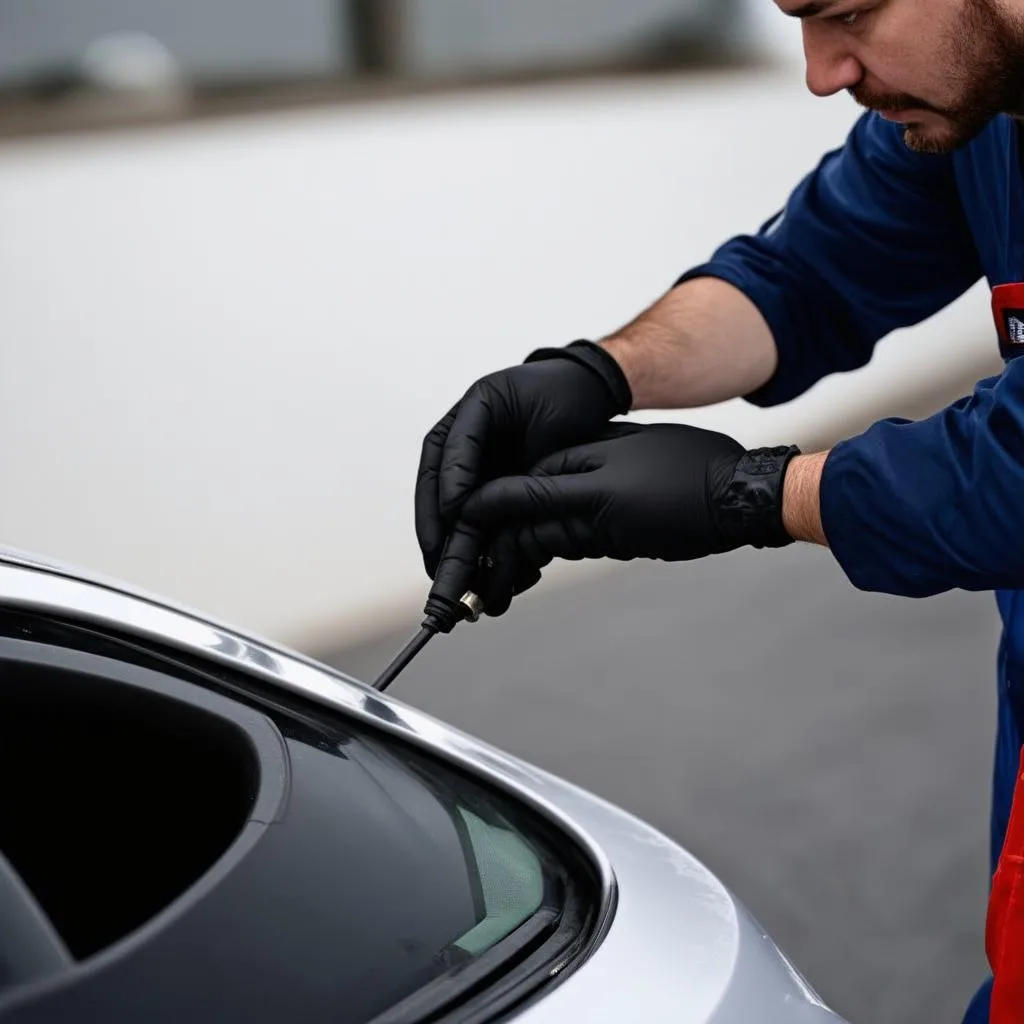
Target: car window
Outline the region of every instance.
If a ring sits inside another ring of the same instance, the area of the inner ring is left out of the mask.
[[[487,822],[467,808],[460,807],[456,810],[464,823],[469,839],[468,868],[482,892],[483,917],[476,925],[456,940],[455,945],[470,955],[480,955],[512,932],[541,907],[544,893],[543,869],[540,859],[524,839],[509,828]]]
[[[55,835],[75,812],[76,857],[61,859],[62,842],[18,842],[17,825],[32,816],[7,814],[0,848],[11,860],[6,894],[14,893],[41,953],[6,981],[10,999],[30,976],[62,973],[102,952],[114,960],[102,972],[87,971],[39,996],[56,1020],[63,1005],[114,1006],[124,986],[152,993],[171,1018],[250,1019],[281,1013],[301,1002],[315,1018],[346,1024],[441,1022],[457,1009],[460,1022],[487,1018],[569,971],[588,950],[605,918],[606,897],[599,870],[573,836],[530,805],[526,796],[504,790],[470,764],[453,765],[429,745],[421,746],[380,727],[399,716],[366,721],[222,669],[69,625],[12,616],[0,625],[0,674],[9,702],[23,676],[24,704],[66,724],[67,742],[49,743],[50,729],[22,732],[26,750],[45,752],[50,779],[70,785],[113,762],[125,786],[96,785],[54,818]],[[88,753],[95,730],[80,723],[112,721],[117,712],[125,721],[102,746],[106,761]],[[29,772],[7,795],[31,807],[39,776]],[[168,737],[149,773],[141,754],[153,729]],[[146,864],[131,886],[119,864]],[[246,729],[232,745],[216,721]],[[205,985],[212,956],[217,962],[218,985]],[[16,939],[9,914],[0,929]],[[167,783],[156,793],[153,778]]]
[[[320,750],[322,773],[313,781],[311,751],[303,752],[298,783],[308,791],[321,784],[336,791],[338,819],[360,834],[357,861],[347,849],[348,863],[362,874],[362,884],[343,893],[349,919],[358,922],[345,949],[343,971],[365,992],[365,1007],[352,1007],[351,1021],[363,1020],[365,1011],[383,1012],[435,983],[482,968],[501,971],[502,946],[508,944],[508,957],[520,956],[520,945],[537,945],[554,932],[567,906],[571,867],[558,855],[529,810],[515,800],[432,757],[368,731],[346,738],[343,763]],[[374,927],[367,927],[367,907],[376,907]],[[454,994],[441,984],[437,998],[442,1001]]]

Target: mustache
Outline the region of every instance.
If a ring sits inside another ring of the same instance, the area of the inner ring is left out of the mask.
[[[890,93],[875,93],[861,84],[846,90],[859,105],[874,111],[884,110],[896,112],[914,109],[929,111],[942,114],[942,111],[923,100],[910,94]]]

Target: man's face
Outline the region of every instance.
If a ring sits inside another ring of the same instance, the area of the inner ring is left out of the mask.
[[[1024,116],[1024,3],[1019,0],[815,0],[775,0],[782,12],[802,18],[808,86],[814,94],[825,96],[846,88],[859,103],[905,126],[904,141],[913,150],[945,154],[968,142],[998,113]]]

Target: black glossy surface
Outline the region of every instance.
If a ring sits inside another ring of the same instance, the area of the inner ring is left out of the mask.
[[[73,962],[67,949],[53,928],[47,916],[7,859],[0,853],[0,984],[0,990],[67,971]]]
[[[54,658],[29,645],[7,640],[0,650],[0,849],[32,892],[75,959],[88,957],[140,927],[184,892],[227,851],[251,813],[258,779],[256,756],[244,733],[223,718],[166,694],[85,671],[112,672],[114,667],[88,657],[59,654]]]
[[[189,891],[183,905],[127,939],[47,991],[0,999],[0,1020],[13,1023],[117,1020],[174,1021],[329,1021],[335,1024],[366,1021],[469,958],[450,945],[480,920],[479,896],[466,865],[466,847],[453,818],[455,800],[488,817],[497,804],[529,835],[533,826],[516,805],[400,743],[360,730],[323,709],[211,667],[208,676],[167,659],[167,672],[206,683],[196,687],[167,676],[168,683],[203,694],[236,695],[239,715],[263,710],[281,731],[289,762],[287,800],[271,821],[250,820],[227,863],[221,863]],[[141,654],[84,634],[94,650],[147,660]],[[577,936],[585,921],[573,912],[573,933],[561,936],[559,949]],[[62,631],[31,627],[36,639],[54,640]],[[124,668],[154,677],[162,659],[153,657],[148,668]],[[509,939],[510,956],[527,955],[522,951]],[[139,860],[122,871],[145,869]],[[185,840],[171,835],[169,849]]]

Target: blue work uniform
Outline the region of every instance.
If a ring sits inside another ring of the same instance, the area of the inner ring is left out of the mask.
[[[876,342],[893,330],[918,323],[946,306],[984,277],[992,287],[1024,281],[1024,188],[1017,123],[998,116],[968,145],[948,156],[918,154],[905,147],[902,127],[866,112],[855,124],[842,147],[827,154],[791,194],[784,208],[753,234],[734,237],[678,281],[710,274],[740,288],[758,307],[772,330],[779,354],[777,373],[748,400],[762,407],[788,402],[827,374],[852,370],[869,362]],[[994,591],[1004,626],[997,656],[998,718],[991,815],[991,854],[993,871],[1005,837],[1024,731],[1024,359],[1007,350],[1002,374],[979,382],[972,394],[922,422],[886,419],[832,449],[824,468],[821,489],[822,524],[834,555],[853,584],[862,590],[922,598],[953,589]],[[977,993],[965,1019],[973,1024],[988,1020],[988,983]]]

